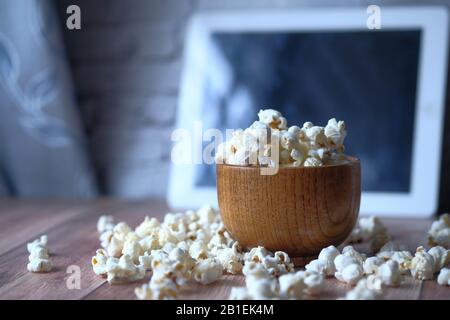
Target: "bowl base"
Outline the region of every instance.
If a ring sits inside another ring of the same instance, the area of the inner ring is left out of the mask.
[[[312,256],[308,257],[291,257],[292,262],[293,261],[295,269],[296,268],[302,268],[311,261],[317,259],[318,256]]]

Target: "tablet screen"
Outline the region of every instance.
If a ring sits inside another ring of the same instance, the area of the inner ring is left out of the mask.
[[[212,38],[215,54],[221,58],[213,60],[209,65],[216,81],[222,77],[221,70],[226,70],[229,84],[226,90],[215,90],[214,83],[204,85],[202,113],[203,126],[217,128],[247,128],[255,119],[260,108],[273,108],[281,111],[288,120],[288,125],[301,125],[307,120],[323,127],[331,116],[346,122],[348,133],[346,141],[346,153],[361,158],[363,191],[388,192],[409,192],[410,188],[416,95],[421,34],[420,30],[395,30],[369,31],[310,32],[264,32],[214,33]],[[196,171],[196,186],[215,186],[214,166],[200,165]],[[213,63],[224,64],[219,67]]]

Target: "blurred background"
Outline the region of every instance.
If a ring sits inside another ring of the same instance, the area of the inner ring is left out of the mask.
[[[382,1],[348,0],[176,0],[70,0],[0,0],[0,196],[89,198],[106,195],[127,198],[166,197],[170,164],[171,143],[170,137],[175,124],[184,39],[188,19],[193,13],[226,10],[249,10],[273,8],[303,8],[347,6],[365,8],[372,3],[380,6],[434,4],[450,6],[450,1],[408,1],[404,0]],[[447,93],[439,211],[450,210],[450,125],[449,98]],[[81,9],[81,30],[66,29],[67,6],[77,4]],[[227,39],[217,39],[227,48]]]

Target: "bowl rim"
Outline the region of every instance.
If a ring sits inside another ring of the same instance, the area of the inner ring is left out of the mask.
[[[329,164],[317,167],[303,167],[305,166],[297,167],[288,167],[280,166],[279,165],[278,170],[318,170],[333,167],[335,167],[352,166],[356,164],[360,164],[360,159],[354,156],[345,155],[347,161],[341,163]],[[232,167],[238,169],[256,170],[260,170],[262,168],[268,168],[254,165],[241,165],[225,164],[227,163],[220,164],[216,163],[216,166],[228,167]]]

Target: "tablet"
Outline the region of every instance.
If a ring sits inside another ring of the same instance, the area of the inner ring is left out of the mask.
[[[176,127],[191,131],[193,139],[202,140],[203,148],[211,142],[194,132],[205,132],[208,128],[231,129],[248,127],[255,119],[260,108],[273,108],[282,112],[290,125],[302,125],[306,120],[324,126],[329,118],[334,117],[347,122],[346,153],[360,158],[362,167],[362,188],[361,213],[389,216],[430,217],[437,209],[447,64],[447,10],[440,7],[382,7],[380,14],[380,29],[368,29],[366,7],[335,9],[251,11],[207,13],[193,16],[188,27],[180,89]],[[175,208],[194,208],[206,203],[217,205],[214,165],[193,159],[190,163],[182,164],[172,163],[168,194],[168,204]]]

